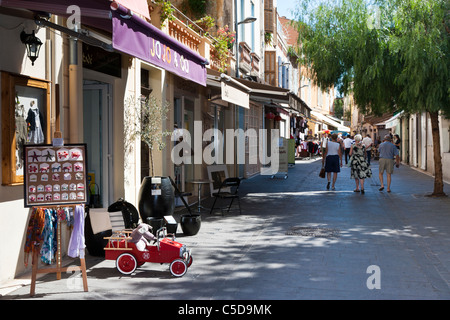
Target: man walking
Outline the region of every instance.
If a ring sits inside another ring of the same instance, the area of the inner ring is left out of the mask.
[[[384,138],[384,142],[380,144],[378,149],[379,151],[379,177],[381,185],[379,189],[381,191],[385,190],[384,189],[383,174],[386,170],[387,178],[387,192],[391,192],[390,186],[391,184],[391,176],[394,170],[394,158],[395,156],[396,166],[398,169],[399,165],[399,154],[398,150],[394,144],[392,143],[392,139],[390,135],[386,135]]]
[[[366,147],[367,161],[367,162],[370,167],[371,155],[371,149],[373,145],[373,143],[372,139],[371,139],[369,134],[367,134],[367,136],[362,140],[362,144]]]
[[[349,153],[352,145],[353,141],[350,136],[351,135],[347,135],[343,142],[344,142],[345,154],[345,163],[348,164]]]

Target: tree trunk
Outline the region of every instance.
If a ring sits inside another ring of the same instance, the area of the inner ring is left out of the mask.
[[[442,163],[440,142],[439,121],[439,111],[434,112],[428,112],[430,116],[431,122],[432,135],[433,143],[434,169],[435,173],[434,188],[433,192],[430,196],[446,196],[443,190],[444,186],[443,181],[443,176]]]
[[[153,157],[152,149],[150,148],[149,148],[150,164],[150,176],[153,176],[154,172],[154,168]]]

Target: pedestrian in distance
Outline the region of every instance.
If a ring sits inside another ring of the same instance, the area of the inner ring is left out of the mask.
[[[366,157],[368,165],[370,166],[371,158],[371,153],[373,145],[374,145],[372,139],[371,139],[369,134],[367,134],[367,135],[362,141],[362,142],[366,148],[366,153],[367,157]]]
[[[399,157],[399,152],[396,146],[392,142],[392,137],[389,135],[385,135],[383,143],[380,144],[378,149],[379,153],[379,177],[381,185],[378,191],[383,191],[384,189],[383,173],[386,171],[387,179],[387,192],[391,192],[391,176],[394,171],[394,157],[396,162],[395,164],[398,169],[400,160]]]
[[[323,155],[322,162],[323,167],[325,163],[325,171],[327,174],[327,190],[331,189],[330,188],[331,179],[331,175],[333,172],[333,178],[331,188],[335,191],[335,184],[337,179],[337,175],[340,171],[340,167],[344,166],[343,165],[342,160],[342,152],[340,143],[337,142],[338,135],[335,133],[331,135],[331,141],[328,141],[327,146]]]
[[[347,135],[345,139],[343,140],[345,151],[345,161],[346,165],[348,164],[348,160],[350,151],[353,141],[350,135]]]
[[[400,147],[401,145],[401,140],[398,134],[394,134],[393,142],[396,147],[399,151],[399,158],[401,159]]]
[[[355,192],[361,192],[361,194],[365,194],[364,183],[365,179],[371,177],[372,173],[366,160],[367,156],[366,150],[366,146],[362,142],[362,135],[358,134],[354,136],[355,144],[351,146],[350,155],[351,178],[355,180],[356,186]]]
[[[400,149],[401,141],[401,140],[398,134],[395,134],[394,137],[394,145],[398,148],[396,149]]]

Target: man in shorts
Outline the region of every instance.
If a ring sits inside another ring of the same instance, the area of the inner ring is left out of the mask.
[[[395,156],[396,166],[398,169],[399,165],[399,153],[397,147],[392,143],[392,139],[390,135],[386,135],[384,138],[384,142],[380,144],[378,149],[379,151],[379,177],[381,185],[379,189],[381,191],[385,190],[384,189],[383,174],[386,170],[387,178],[387,192],[391,192],[390,186],[391,184],[391,176],[394,170],[394,158]]]

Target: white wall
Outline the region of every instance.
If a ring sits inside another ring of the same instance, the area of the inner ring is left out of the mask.
[[[24,208],[23,193],[23,186],[6,186],[0,185],[0,284],[7,282],[26,270],[23,261],[23,253],[25,241],[25,236],[29,215],[29,210]],[[46,51],[47,41],[45,29],[40,29],[36,32],[36,36],[43,42],[39,57],[32,66],[31,62],[26,55],[25,45],[20,41],[20,34],[24,29],[28,34],[37,29],[37,25],[33,21],[2,15],[0,15],[0,44],[2,48],[0,51],[0,70],[17,74],[20,74],[40,79],[46,79]],[[0,109],[11,107],[0,105]],[[4,119],[0,119],[3,123]]]

